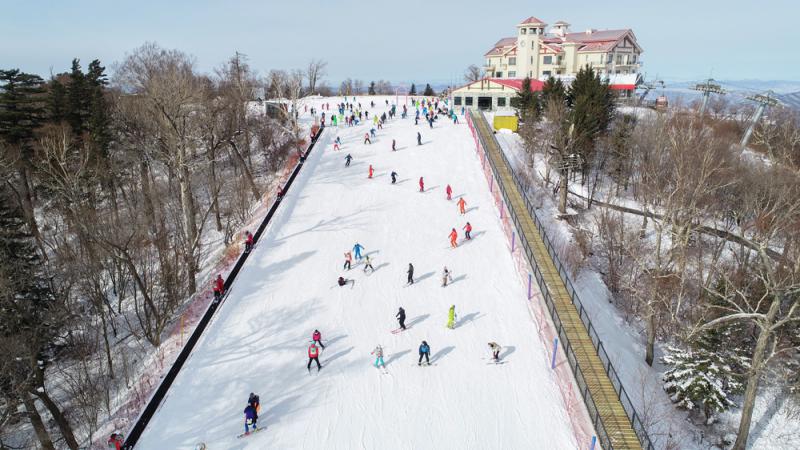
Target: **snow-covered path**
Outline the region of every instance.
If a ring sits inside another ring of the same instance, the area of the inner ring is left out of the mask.
[[[410,103],[410,118],[391,120],[369,146],[361,143],[372,124],[338,130],[344,144],[340,152],[332,151],[335,129],[327,130],[226,299],[137,445],[138,449],[190,449],[202,441],[211,449],[573,449],[578,447],[543,347],[526,304],[526,288],[516,270],[466,124],[455,125],[441,117],[431,130],[423,120],[415,127]],[[263,405],[258,424],[267,430],[241,440],[235,437],[243,431],[243,412],[249,392],[259,393]],[[323,333],[322,372],[306,372],[306,348],[315,327]],[[342,271],[343,255],[357,242],[363,244],[376,271],[366,276],[361,263]],[[430,343],[433,367],[417,367],[417,349],[423,339]],[[489,340],[505,346],[502,355],[507,364],[487,364]],[[388,375],[372,367],[371,350],[382,343]],[[406,308],[408,331],[392,335],[398,306]],[[448,307],[455,304],[459,322],[454,330],[445,328]],[[414,263],[416,284],[405,288],[407,264]],[[447,236],[454,226],[459,232],[459,248],[450,249]],[[453,285],[440,286],[444,265],[453,270]],[[459,215],[455,200],[463,195],[467,203],[467,216]],[[474,228],[472,241],[463,241],[463,227],[468,220]],[[356,282],[341,289],[334,283],[340,274]],[[386,111],[384,98],[378,98],[375,113]],[[453,186],[453,201],[446,201],[445,185]],[[417,180],[424,175],[426,191],[420,194]],[[344,155],[355,157],[350,167],[344,168]],[[374,179],[367,179],[369,163],[375,167]],[[390,172],[398,172],[397,185],[390,184]],[[416,146],[416,132],[421,131],[424,145]],[[398,150],[391,152],[391,141],[396,138]]]

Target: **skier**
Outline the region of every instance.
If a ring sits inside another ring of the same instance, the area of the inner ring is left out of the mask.
[[[319,355],[319,349],[314,341],[308,346],[308,354],[309,360],[307,365],[307,369],[310,373],[311,362],[316,362],[319,371],[322,368],[318,359]]]
[[[334,143],[333,148],[334,151],[339,151],[340,149],[340,147],[338,143]]]
[[[465,238],[468,240],[472,239],[471,238],[470,234],[472,230],[472,227],[470,223],[468,221],[465,226],[463,228],[465,231]]]
[[[344,261],[343,270],[345,267],[348,271],[349,270],[351,269],[352,255],[349,251],[344,254],[345,258],[345,263]]]
[[[489,342],[488,345],[493,356],[492,357],[495,363],[500,361],[499,356],[499,354],[501,350],[501,346],[495,342]]]
[[[249,230],[245,232],[245,253],[249,253],[252,249],[254,241],[254,238],[252,234]]]
[[[458,205],[460,214],[465,214],[465,207],[466,203],[463,197],[462,197],[458,200],[457,205]]]
[[[396,142],[394,138],[392,141],[392,151],[396,151]]]
[[[284,196],[284,191],[282,187],[278,187],[277,196],[277,201],[280,202]]]
[[[422,146],[420,145],[422,145],[421,140],[421,135],[418,131],[417,136],[418,145]]]
[[[373,173],[374,171],[372,166],[370,163],[369,167],[369,171],[368,178],[373,178]]]
[[[423,177],[420,177],[419,182],[420,192],[424,192],[424,182]]]
[[[249,435],[250,433],[249,427],[252,426],[253,432],[255,432],[257,428],[257,422],[258,414],[256,410],[252,405],[248,404],[244,410],[245,418],[245,435]]]
[[[397,315],[396,313],[396,317],[398,320],[400,329],[405,330],[406,330],[405,321],[406,317],[405,310],[401,307],[400,306]]]
[[[392,180],[391,183],[393,184],[397,183],[396,182],[397,173],[393,171],[392,171],[390,175]]]
[[[337,135],[335,142],[336,143],[340,145],[341,145],[342,141],[341,143],[341,138],[338,136]]]
[[[213,283],[213,291],[215,300],[213,301],[218,302],[224,293],[224,281],[220,273],[217,277]]]
[[[324,351],[325,347],[324,345],[321,341],[321,334],[319,330],[315,329],[312,335],[312,339],[313,343],[318,344]]]
[[[251,392],[248,399],[248,404],[254,408],[256,412],[256,413],[260,413],[260,400],[259,396]]]
[[[410,262],[409,265],[407,272],[408,277],[407,278],[407,284],[413,284],[414,282],[413,276],[414,272],[414,268],[412,264]]]
[[[352,159],[354,158],[349,154],[345,157],[346,162],[345,167],[349,167]]]
[[[380,344],[370,353],[376,357],[375,361],[373,365],[377,368],[379,365],[385,369],[385,364],[383,358],[383,350]]]
[[[337,281],[337,284],[341,287],[342,287],[349,283],[352,283],[354,287],[355,280],[345,279],[344,277],[340,276]]]
[[[361,251],[365,248],[361,245],[362,244],[356,243],[353,248],[353,253],[354,253],[357,260],[358,260],[362,259]]]
[[[419,115],[418,113],[415,118],[415,125],[418,125]]]
[[[375,137],[376,136],[376,132],[375,128],[371,128],[370,131],[370,133],[371,137]]]
[[[447,328],[452,329],[456,328],[455,327],[456,319],[455,309],[455,305],[451,305],[451,306],[448,312],[448,317]]]
[[[452,228],[451,232],[449,235],[451,247],[453,248],[457,247],[457,233],[455,229],[456,228]]]
[[[367,143],[371,144],[370,138],[368,133],[365,133],[364,138],[364,144],[368,144]]]
[[[374,274],[374,272],[375,270],[371,263],[370,258],[368,255],[365,256],[365,260],[364,273],[368,272],[367,271],[367,269],[371,269]]]
[[[452,190],[451,186],[448,184],[445,189],[447,197],[447,200],[451,200]]]
[[[427,342],[423,340],[419,348],[419,358],[418,365],[421,366],[423,357],[424,357],[426,361],[426,365],[430,365],[430,347]]]
[[[110,436],[107,442],[109,448],[113,448],[116,450],[121,450],[122,446],[124,442],[124,438],[123,434],[118,432],[113,432]]]
[[[448,281],[452,283],[451,273],[450,272],[446,266],[444,266],[442,276],[442,287],[446,287],[448,282]]]

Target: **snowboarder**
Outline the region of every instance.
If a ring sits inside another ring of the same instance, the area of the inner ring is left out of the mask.
[[[319,330],[315,329],[312,335],[312,339],[313,343],[318,344],[324,351],[325,347],[324,345],[321,341],[321,334]]]
[[[355,254],[355,258],[358,260],[362,259],[361,251],[365,249],[364,248],[361,244],[357,243],[356,243],[353,248],[353,253]]]
[[[446,187],[445,191],[447,196],[447,200],[451,200],[452,190],[451,186],[448,184]]]
[[[463,228],[465,231],[465,236],[466,240],[470,240],[471,238],[470,234],[472,230],[472,227],[470,223],[468,221],[465,226]]]
[[[245,253],[249,253],[252,249],[254,241],[254,238],[252,234],[249,230],[245,232]]]
[[[307,365],[307,369],[310,373],[311,362],[316,362],[319,371],[321,367],[318,357],[319,357],[319,349],[314,341],[308,346],[308,354],[309,360]]]
[[[453,248],[457,247],[457,233],[455,229],[456,228],[452,228],[451,232],[449,235],[450,243],[452,248]]]
[[[407,283],[409,284],[413,284],[414,282],[413,276],[414,272],[414,268],[412,264],[410,262],[409,265],[407,272],[408,277],[407,278]]]
[[[370,137],[368,133],[365,133],[364,140],[364,144],[368,144],[367,143],[371,144]]]
[[[456,320],[455,305],[451,305],[451,306],[448,312],[448,317],[447,328],[452,329],[456,328],[455,327]]]
[[[122,446],[124,443],[124,438],[123,434],[118,432],[113,432],[110,436],[107,442],[109,448],[113,448],[116,450],[121,450]]]
[[[423,177],[420,177],[419,182],[420,192],[424,192],[424,181]]]
[[[422,360],[424,356],[427,365],[430,365],[430,347],[427,342],[423,340],[419,348],[419,358],[418,365],[422,366]]]
[[[382,347],[379,345],[370,353],[376,357],[375,361],[373,365],[377,368],[379,365],[385,369],[385,365],[383,357],[383,351]]]
[[[405,310],[401,307],[400,306],[397,315],[396,313],[396,317],[398,320],[400,329],[405,330],[406,330],[405,321],[406,317]]]
[[[446,288],[448,281],[452,283],[451,273],[450,272],[446,266],[444,266],[442,276],[442,286]]]
[[[352,159],[354,158],[349,154],[345,157],[346,162],[345,167],[349,167]]]
[[[466,203],[463,197],[462,197],[458,200],[457,205],[458,205],[460,214],[463,215],[465,214],[465,207]]]
[[[390,175],[392,180],[391,183],[393,184],[397,183],[396,182],[397,173],[393,171],[392,171]]]
[[[254,432],[257,428],[257,422],[258,414],[255,408],[250,404],[244,409],[245,419],[245,435],[250,435],[250,430],[249,428],[251,425]]]
[[[394,138],[392,141],[392,151],[396,151],[396,142]]]
[[[374,171],[372,166],[370,163],[369,168],[368,178],[373,178],[373,173]]]
[[[499,362],[499,354],[501,350],[501,346],[495,342],[489,342],[488,345],[492,353],[492,357],[494,361],[495,362]]]
[[[418,131],[417,136],[418,145],[422,146],[420,145],[422,145],[421,140],[421,135]]]
[[[345,277],[340,276],[337,281],[337,284],[341,287],[345,286],[346,284],[351,283],[354,285],[355,281],[353,280],[343,278]]]
[[[368,272],[367,271],[367,269],[371,269],[373,273],[375,270],[371,263],[370,257],[367,255],[365,256],[365,260],[364,273]]]
[[[343,269],[351,270],[352,255],[349,251],[344,254],[345,258],[345,263],[344,261]]]
[[[218,302],[224,293],[224,281],[220,273],[217,277],[213,283],[213,291],[215,300],[213,301]]]

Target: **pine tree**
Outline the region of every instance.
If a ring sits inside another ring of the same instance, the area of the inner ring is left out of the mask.
[[[375,82],[373,81],[371,81],[368,90],[368,94],[371,95],[376,95]]]
[[[591,67],[586,66],[579,71],[567,92],[566,101],[570,109],[570,122],[574,128],[573,132],[574,146],[583,157],[583,161],[590,161],[596,139],[600,135],[606,132],[613,117],[614,110],[613,97],[607,82],[603,82]]]
[[[34,131],[41,125],[45,118],[45,111],[43,103],[44,81],[38,76],[21,72],[17,69],[11,70],[0,70],[0,138],[11,146],[24,145],[33,139]],[[30,157],[27,153],[22,157]]]
[[[106,158],[108,154],[108,148],[112,139],[110,130],[111,122],[109,115],[109,108],[105,96],[105,88],[108,82],[104,73],[105,68],[100,65],[100,60],[93,60],[90,64],[86,79],[89,96],[86,126],[92,140],[100,153]]]
[[[66,116],[67,120],[71,127],[74,135],[79,139],[86,129],[86,121],[88,114],[90,98],[88,90],[86,77],[82,71],[79,59],[75,58],[72,62],[71,71],[69,75],[70,80],[67,89],[67,109]]]
[[[520,116],[525,120],[530,117],[535,119],[539,112],[539,106],[538,97],[531,89],[531,80],[529,76],[523,79],[521,88],[515,97],[511,98],[511,105],[519,110]]]
[[[551,98],[565,104],[567,95],[565,85],[561,80],[551,76],[544,83],[540,97],[542,105],[547,105]]]
[[[409,94],[412,95],[416,95],[417,93],[415,84],[412,83],[411,88]]]
[[[66,119],[66,89],[63,83],[60,82],[57,78],[53,78],[50,82],[48,92],[49,90],[48,107],[49,119],[51,122],[58,123]]]
[[[426,84],[426,86],[423,95],[426,96],[435,96],[435,92],[430,85],[431,84]]]

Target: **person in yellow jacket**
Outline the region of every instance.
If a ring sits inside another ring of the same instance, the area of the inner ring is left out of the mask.
[[[452,329],[456,328],[455,327],[456,318],[455,309],[455,305],[452,305],[449,310],[448,315],[448,317],[447,328]]]

